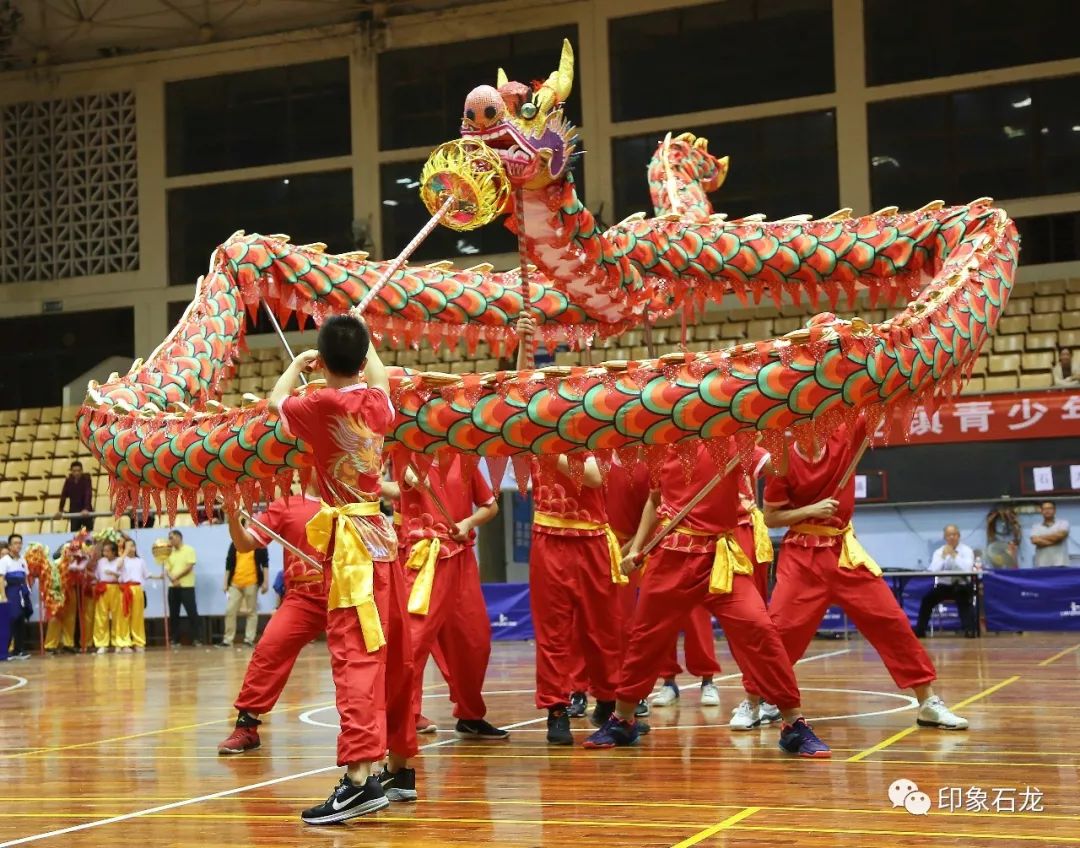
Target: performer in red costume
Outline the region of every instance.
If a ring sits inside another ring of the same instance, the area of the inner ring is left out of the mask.
[[[619,543],[622,552],[626,551],[637,529],[649,492],[649,478],[647,465],[639,462],[628,468],[615,455],[605,482],[605,495],[609,525]],[[587,693],[589,688],[583,653],[578,649],[571,676],[572,686],[568,715],[572,718],[585,717],[587,710]],[[629,576],[628,583],[620,587],[619,594],[621,600],[624,623],[628,623],[632,618],[637,595],[640,572],[636,571]],[[638,704],[637,715],[642,716],[649,714],[649,704],[644,699]],[[572,630],[571,649],[575,648],[579,643],[576,621]],[[629,632],[624,628],[621,634],[621,648],[625,648]]]
[[[789,527],[779,552],[776,583],[769,612],[778,627],[791,663],[801,659],[830,605],[838,604],[878,652],[899,689],[913,689],[919,701],[918,725],[951,730],[966,730],[969,721],[952,713],[931,687],[937,672],[892,593],[881,577],[881,570],[857,541],[851,524],[854,508],[854,476],[849,472],[868,435],[862,418],[856,425],[839,427],[825,440],[816,439],[807,453],[797,444],[790,449],[786,475],[770,478],[765,487],[765,520],[770,527]]]
[[[575,624],[591,690],[598,701],[592,715],[593,724],[603,725],[614,709],[615,684],[620,660],[620,641],[615,635],[623,630],[621,587],[629,582],[619,569],[620,546],[608,523],[602,476],[594,457],[587,455],[576,481],[566,455],[550,466],[534,460],[532,477],[534,509],[530,554],[530,601],[536,641],[536,707],[548,710],[547,742],[562,745],[574,743],[567,711],[574,669],[574,652],[570,646]],[[519,347],[518,370],[526,370],[525,351],[530,345],[534,327],[531,317],[524,315],[518,321]]]
[[[326,630],[327,608],[322,572],[286,548],[283,552],[284,564],[285,596],[267,626],[250,659],[243,683],[234,705],[238,712],[234,732],[218,746],[218,754],[237,754],[260,747],[258,728],[261,723],[260,716],[271,711],[284,688],[300,651]],[[230,536],[238,554],[269,546],[273,540],[259,525],[263,525],[318,562],[321,556],[307,541],[306,526],[321,508],[316,486],[312,485],[304,495],[276,499],[247,526],[242,525],[237,515],[230,516],[228,522]]]
[[[405,470],[400,490],[401,536],[405,545],[401,556],[409,598],[408,606],[415,675],[413,706],[420,727],[423,671],[432,648],[441,646],[450,677],[456,722],[455,733],[460,738],[487,740],[506,740],[509,734],[485,721],[486,707],[481,693],[491,650],[491,626],[481,588],[478,564],[474,555],[475,529],[494,519],[499,510],[490,486],[477,467],[466,477],[458,461],[445,473],[435,462],[424,481],[419,481],[411,468]],[[435,503],[445,507],[453,520],[453,525]]]
[[[616,713],[584,743],[586,748],[605,748],[634,744],[643,728],[634,714],[637,701],[651,690],[656,675],[683,616],[696,606],[703,605],[721,622],[736,658],[743,669],[753,668],[754,684],[783,710],[785,721],[780,740],[782,750],[805,757],[828,757],[831,753],[802,717],[799,691],[778,632],[752,579],[753,566],[746,551],[752,548],[752,535],[737,526],[738,482],[729,474],[704,497],[660,544],[648,561],[646,578],[642,582],[616,696]],[[693,499],[699,487],[717,475],[707,448],[699,442],[694,450],[690,480],[699,481],[698,486],[689,483],[681,460],[673,451],[661,470],[660,489],[651,494],[628,558],[633,565],[661,519],[670,519]]]
[[[308,445],[323,504],[307,527],[307,539],[322,557],[328,608],[327,636],[340,720],[337,761],[347,771],[326,801],[301,813],[304,823],[331,824],[386,808],[390,800],[416,800],[415,775],[407,760],[418,752],[412,707],[412,658],[402,576],[396,565],[397,541],[391,522],[380,510],[383,441],[394,420],[387,371],[369,343],[367,327],[354,316],[333,316],[325,320],[318,335],[318,350],[300,354],[273,387],[269,400],[287,433]],[[302,372],[318,366],[325,372],[326,388],[310,388],[302,395],[292,395]],[[379,777],[372,771],[385,755],[388,760]]]
[[[768,589],[769,573],[774,557],[773,547],[762,512],[757,503],[757,481],[763,473],[771,476],[786,470],[786,466],[773,463],[769,452],[759,446],[754,449],[750,471],[739,475],[739,502],[738,523],[741,528],[749,528],[753,538],[752,560],[754,567],[754,582],[763,599],[768,605]],[[747,695],[732,711],[729,727],[734,730],[744,731],[783,720],[776,706],[767,702],[758,694],[752,691],[752,687],[744,673],[742,682]]]

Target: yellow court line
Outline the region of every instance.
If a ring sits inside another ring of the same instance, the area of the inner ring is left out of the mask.
[[[919,729],[918,725],[912,725],[881,742],[850,757],[845,761],[849,763],[859,762],[905,738]],[[1000,682],[954,705],[954,711],[988,696],[1020,679],[1018,675]]]
[[[1069,654],[1080,649],[1080,643],[1063,650],[1044,660],[1040,661],[1037,665],[1039,667],[1044,667]]]
[[[843,835],[887,836],[931,838],[945,838],[954,840],[961,839],[978,839],[1012,841],[1026,841],[1077,844],[1077,837],[1068,837],[1046,836],[1031,834],[1019,834],[934,831],[903,831],[814,827],[773,826],[767,825],[747,825],[734,828],[737,830],[786,833],[827,833]]]
[[[759,812],[760,807],[748,807],[720,822],[707,828],[676,844],[671,848],[689,848],[714,835]]]

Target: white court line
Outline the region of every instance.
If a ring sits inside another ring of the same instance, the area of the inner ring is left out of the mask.
[[[337,770],[341,768],[335,765],[306,771],[200,796],[116,816],[84,823],[52,831],[48,831],[0,843],[0,848],[9,848],[71,833],[78,832],[137,818],[151,815],[249,791],[279,784],[302,778]],[[808,662],[846,653],[852,649],[843,649],[802,659],[799,663]],[[419,750],[427,750],[461,741],[454,738],[422,745]],[[512,729],[546,721],[546,715],[542,717],[506,726],[504,729]],[[730,674],[718,679],[730,679],[742,676],[739,674]]]
[[[282,783],[327,772],[341,770],[341,766],[334,765],[221,791],[108,818],[80,824],[61,829],[45,832],[0,843],[0,848],[25,844],[53,837],[86,830],[167,811]],[[441,747],[463,740],[452,738],[419,746],[420,751]],[[507,730],[519,728],[546,720],[546,716],[505,726]]]
[[[10,674],[2,673],[0,677],[9,678],[14,680],[17,682],[0,689],[0,694],[6,692],[15,690],[24,686],[28,685],[28,680],[19,676]]]

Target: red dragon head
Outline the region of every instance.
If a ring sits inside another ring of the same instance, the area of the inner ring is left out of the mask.
[[[572,88],[574,57],[570,42],[564,39],[559,68],[534,90],[521,82],[508,81],[504,70],[498,69],[497,87],[481,85],[471,91],[465,100],[461,131],[461,137],[480,140],[498,151],[510,182],[516,187],[539,189],[563,179],[577,142],[575,129],[564,116],[563,105]]]

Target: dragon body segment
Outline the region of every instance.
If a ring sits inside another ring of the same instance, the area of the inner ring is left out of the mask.
[[[879,417],[960,385],[1008,300],[1019,248],[1015,225],[987,199],[946,209],[938,202],[908,214],[889,209],[858,219],[844,211],[820,221],[801,216],[772,223],[753,217],[731,222],[713,213],[706,194],[721,184],[728,167],[691,134],[663,139],[647,171],[658,218],[633,217],[603,233],[579,199],[566,166],[576,142],[560,111],[573,75],[566,45],[560,69],[534,91],[499,74],[498,87],[480,86],[467,97],[462,132],[497,148],[524,213],[523,241],[530,258],[527,303],[547,339],[587,344],[594,335],[615,335],[650,315],[734,293],[743,298],[836,303],[866,287],[872,299],[915,298],[883,325],[839,321],[827,312],[796,333],[702,354],[670,354],[655,361],[606,363],[597,367],[459,375],[394,372],[393,393],[398,415],[390,443],[421,465],[438,454],[472,463],[485,456],[499,475],[509,459],[525,474],[525,458],[591,450],[605,463],[613,452],[646,456],[655,467],[665,452],[705,438],[722,461],[729,435],[745,443],[757,432],[775,449],[788,430],[798,436],[864,411]],[[224,408],[217,401],[243,345],[247,312],[266,302],[283,320],[294,311],[317,321],[358,304],[388,265],[359,254],[329,255],[321,245],[293,246],[286,237],[237,234],[218,248],[182,321],[150,357],[101,385],[92,383],[79,417],[80,436],[114,479],[117,509],[164,494],[170,514],[181,495],[192,509],[199,492],[224,494],[228,508],[290,486],[294,472],[307,473],[307,449],[290,438],[262,400],[250,396],[242,408]],[[486,266],[460,270],[439,263],[403,269],[379,292],[366,316],[376,331],[398,343],[514,342],[513,322],[523,306],[518,272],[494,273]]]

